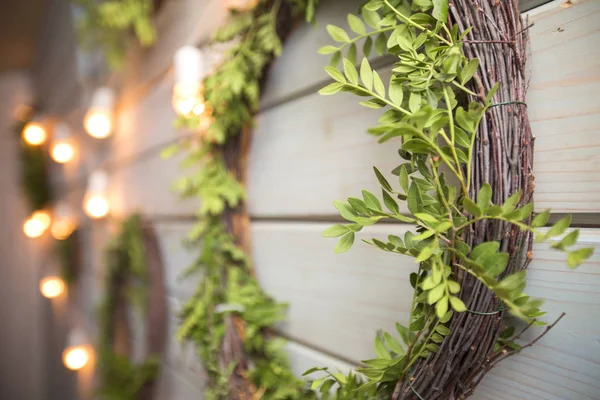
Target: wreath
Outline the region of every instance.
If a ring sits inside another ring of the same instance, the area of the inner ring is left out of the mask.
[[[151,226],[138,215],[135,214],[124,220],[117,235],[108,244],[105,253],[105,261],[107,270],[105,290],[106,296],[99,315],[100,339],[97,352],[99,385],[98,394],[101,399],[154,399],[154,382],[160,370],[160,361],[165,345],[166,309],[162,262],[157,240]],[[134,327],[128,321],[130,312],[143,316],[145,338],[141,339],[145,346],[145,354],[140,362],[132,362],[131,345]]]

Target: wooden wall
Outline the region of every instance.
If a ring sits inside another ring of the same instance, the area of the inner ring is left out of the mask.
[[[394,145],[379,145],[364,131],[378,119],[378,112],[361,107],[350,94],[323,98],[315,92],[329,80],[322,68],[328,61],[315,50],[329,41],[323,27],[329,23],[345,25],[346,12],[354,12],[361,0],[324,2],[317,15],[318,27],[302,25],[288,38],[282,57],[274,63],[268,79],[250,153],[248,192],[254,262],[262,286],[279,300],[290,303],[287,321],[278,326],[278,332],[291,340],[288,349],[294,370],[300,373],[313,365],[328,365],[344,370],[373,355],[372,342],[377,329],[392,330],[395,322],[407,320],[410,290],[407,278],[414,265],[409,259],[377,251],[359,243],[346,255],[333,255],[334,241],[320,238],[320,232],[338,218],[331,201],[378,187],[370,166],[387,171],[398,163]],[[181,240],[190,226],[188,219],[199,205],[193,201],[179,201],[169,190],[171,182],[182,173],[176,159],[166,161],[159,158],[157,150],[180,135],[172,126],[174,115],[170,107],[172,76],[168,68],[173,53],[180,44],[202,42],[224,15],[220,1],[212,0],[197,6],[186,0],[184,6],[176,1],[162,28],[169,32],[153,51],[138,54],[137,73],[130,73],[125,81],[116,134],[102,150],[98,163],[134,161],[110,175],[110,196],[115,217],[137,210],[156,217],[159,236],[165,256],[171,336],[160,388],[164,399],[182,400],[202,398],[203,374],[192,346],[175,343],[173,334],[178,324],[176,312],[194,290],[194,280],[179,281],[178,276],[197,255],[181,247]],[[551,207],[556,213],[577,213],[582,224],[593,226],[582,230],[582,244],[599,246],[600,230],[595,228],[600,210],[600,27],[600,1],[582,0],[565,9],[558,0],[531,11],[532,80],[528,98],[529,113],[536,139],[536,209]],[[529,276],[529,294],[545,299],[549,321],[565,310],[567,317],[538,345],[503,363],[484,379],[475,398],[481,400],[537,399],[542,400],[600,400],[600,253],[575,271],[568,270],[562,255],[537,245]],[[408,226],[388,224],[367,229],[366,235],[377,237],[406,230]],[[99,247],[106,236],[103,223],[89,224],[90,246]],[[94,265],[92,279],[97,285],[102,274],[101,265]],[[390,67],[384,58],[372,61],[383,68]]]

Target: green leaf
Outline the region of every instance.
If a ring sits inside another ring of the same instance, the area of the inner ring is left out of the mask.
[[[344,58],[343,60],[343,64],[344,72],[346,76],[351,83],[355,85],[358,85],[358,73],[355,67],[348,59]]]
[[[311,389],[314,390],[315,390],[324,382],[326,378],[320,378],[316,380],[314,380],[311,384]]]
[[[369,208],[373,210],[382,211],[382,206],[379,200],[375,195],[370,192],[366,190],[362,190],[363,198],[368,208]]]
[[[565,236],[563,238],[556,246],[555,248],[562,249],[572,246],[577,242],[580,233],[579,229],[575,229],[569,233]]]
[[[380,33],[375,41],[375,48],[378,55],[382,55],[387,52],[387,39],[385,35],[386,34]]]
[[[434,304],[437,302],[444,296],[445,292],[445,288],[443,284],[441,284],[436,287],[428,292],[427,300],[429,304]]]
[[[367,59],[368,58],[363,58],[360,69],[360,77],[362,81],[365,88],[371,91],[373,86],[373,72],[371,67]]]
[[[437,20],[446,23],[448,19],[448,0],[433,0],[433,7],[432,16]]]
[[[334,253],[339,254],[343,253],[349,250],[352,246],[354,242],[355,237],[355,233],[354,232],[350,232],[341,237],[341,238],[336,245],[334,249]]]
[[[471,255],[471,260],[477,261],[485,255],[488,254],[497,252],[500,246],[499,242],[495,241],[491,241],[489,242],[485,242],[478,245],[472,250]]]
[[[486,96],[486,102],[488,106],[491,104],[491,101],[493,97],[499,88],[500,84],[500,82],[497,82],[490,90]]]
[[[509,259],[509,253],[500,252],[498,253],[491,253],[482,258],[481,263],[486,271],[490,276],[497,276],[503,273],[508,263]]]
[[[314,367],[309,369],[302,374],[302,376],[305,376],[318,371],[325,371],[329,368],[323,367]]]
[[[334,25],[328,24],[326,28],[330,35],[335,41],[339,42],[346,43],[350,42],[350,39],[348,35],[345,30],[341,28]]]
[[[477,198],[477,205],[479,209],[481,209],[484,214],[488,209],[491,203],[492,193],[492,188],[488,183],[484,183],[478,193]]]
[[[373,45],[373,41],[371,37],[370,36],[366,38],[366,39],[363,46],[363,53],[365,57],[369,57],[372,50]]]
[[[412,113],[415,113],[420,109],[421,105],[421,97],[420,93],[416,92],[412,92],[410,95],[409,100],[409,108]]]
[[[400,212],[399,207],[395,200],[384,190],[382,188],[382,194],[385,206],[394,214],[399,214]]]
[[[536,215],[533,219],[531,223],[531,226],[535,228],[542,227],[546,225],[550,216],[550,210],[548,209]]]
[[[345,219],[349,221],[354,221],[354,220],[357,216],[357,215],[353,209],[347,204],[341,201],[334,201],[333,203],[335,208],[339,211],[341,216]]]
[[[434,253],[434,249],[430,246],[429,246],[422,249],[415,261],[418,263],[423,262],[430,258],[433,254]]]
[[[395,353],[400,355],[404,355],[405,353],[404,349],[398,341],[388,333],[384,333],[384,338],[387,345],[389,349]]]
[[[380,339],[377,335],[374,340],[374,344],[375,350],[376,353],[379,358],[387,359],[391,359],[391,357],[388,351],[383,344]]]
[[[476,204],[469,198],[465,197],[463,200],[463,206],[467,212],[468,211],[471,214],[476,218],[477,218],[481,217],[482,213],[482,211],[477,204]]]
[[[424,347],[428,350],[434,353],[435,353],[439,352],[440,348],[439,346],[434,343],[429,343]]]
[[[363,8],[362,13],[363,18],[366,23],[375,30],[380,29],[381,18],[377,12],[376,11],[372,11],[365,8]]]
[[[406,165],[402,165],[400,169],[399,176],[399,182],[401,187],[406,194],[408,192],[409,184],[409,179],[407,170],[405,166]]]
[[[347,18],[348,24],[352,30],[356,33],[360,35],[362,35],[366,33],[366,29],[364,24],[360,18],[352,14],[348,14]]]
[[[327,45],[318,49],[318,54],[320,54],[325,55],[334,53],[339,50],[338,49],[337,47],[331,45]]]
[[[447,285],[448,285],[448,289],[451,294],[454,294],[459,293],[461,288],[459,283],[455,281],[452,280],[448,280]]]
[[[450,296],[450,303],[453,309],[457,312],[463,312],[467,310],[466,306],[463,301],[459,298],[455,296]]]
[[[419,189],[417,185],[413,182],[410,186],[407,199],[407,205],[409,210],[413,215],[420,212],[422,208],[422,202]]]
[[[434,224],[438,222],[438,219],[431,215],[426,213],[416,213],[418,214],[414,214],[417,218],[425,222],[433,223]]]
[[[372,167],[380,184],[385,190],[389,192],[393,192],[392,188],[388,181],[387,180],[376,167]]]
[[[338,237],[343,235],[349,232],[349,228],[342,224],[336,224],[324,230],[322,234],[323,237]]]
[[[370,108],[377,109],[382,108],[384,105],[379,102],[379,101],[375,99],[370,99],[372,100],[358,102],[361,105]]]
[[[354,65],[356,64],[357,60],[357,48],[355,43],[352,43],[348,48],[347,55],[346,53],[346,58]]]
[[[328,66],[327,67],[326,65],[325,70],[332,78],[338,82],[345,83],[346,83],[346,80],[341,72],[336,68]]]
[[[513,211],[520,199],[521,195],[520,191],[518,191],[518,192],[514,194],[507,199],[502,206],[502,211],[503,215],[505,215]]]
[[[591,257],[594,251],[595,250],[591,247],[587,248],[583,248],[568,253],[567,261],[569,268],[575,268],[579,266],[582,262]]]
[[[377,71],[373,71],[373,82],[376,93],[381,97],[385,97],[385,87]]]
[[[366,204],[361,200],[357,198],[350,197],[347,200],[351,207],[360,214],[369,215],[371,214],[367,208]]]
[[[465,66],[460,73],[460,78],[462,86],[463,85],[469,81],[474,75],[479,65],[479,60],[477,58],[470,60]]]
[[[390,99],[395,105],[400,106],[402,105],[403,97],[404,94],[403,89],[403,85],[400,83],[395,82],[394,80],[390,80],[389,91],[389,97]]]
[[[448,297],[443,297],[442,299],[437,302],[436,309],[436,314],[438,318],[441,318],[447,313],[448,309]]]
[[[569,226],[571,222],[573,216],[569,215],[565,217],[556,222],[548,231],[544,236],[548,238],[558,236],[563,234]]]
[[[320,90],[319,89],[319,94],[324,95],[332,95],[337,93],[344,88],[344,83],[335,82],[328,85]]]
[[[435,331],[444,336],[446,336],[450,333],[450,329],[444,325],[437,325],[435,329]]]
[[[333,54],[332,58],[331,58],[329,66],[336,68],[339,63],[341,59],[341,53],[342,52],[338,51],[337,52]]]

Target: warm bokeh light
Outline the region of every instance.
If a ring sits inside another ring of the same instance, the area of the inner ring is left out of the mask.
[[[237,10],[238,11],[246,11],[254,9],[257,5],[259,0],[227,0],[226,3],[226,7],[229,9]]]
[[[50,226],[51,222],[51,217],[50,215],[47,211],[41,210],[34,212],[31,217],[31,219],[40,221],[43,225],[43,229],[45,230]]]
[[[41,145],[46,141],[47,135],[45,128],[40,124],[36,122],[29,122],[23,130],[23,138],[25,142],[31,145]]]
[[[50,299],[55,298],[61,295],[65,290],[65,285],[63,281],[60,277],[51,276],[45,278],[40,281],[40,291],[43,296]]]
[[[173,107],[177,114],[183,116],[201,116],[206,110],[206,106],[202,93],[201,84],[192,85],[194,84],[176,84],[173,90]]]
[[[75,152],[74,148],[68,141],[64,140],[60,140],[53,143],[50,154],[53,160],[58,163],[66,163],[72,160],[74,156]]]
[[[101,139],[107,137],[111,134],[112,128],[112,116],[110,112],[106,110],[96,109],[90,109],[87,114],[84,121],[84,126],[86,131],[90,136]]]
[[[108,214],[109,208],[108,201],[104,196],[100,195],[88,195],[84,201],[84,209],[87,215],[92,218],[96,219],[104,217]]]
[[[68,238],[75,229],[76,225],[74,221],[68,218],[63,219],[56,219],[52,222],[51,229],[51,234],[55,239],[59,240],[63,240]]]
[[[65,349],[63,353],[63,362],[66,367],[71,370],[78,370],[84,367],[88,362],[90,358],[89,352],[87,348],[83,346],[73,346]]]
[[[23,231],[27,237],[31,238],[35,238],[39,237],[44,233],[45,229],[43,222],[37,219],[31,217],[23,223]]]

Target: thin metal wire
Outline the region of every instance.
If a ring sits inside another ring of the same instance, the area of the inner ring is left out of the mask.
[[[412,385],[412,380],[413,376],[409,377],[408,382],[410,388],[415,395],[421,400],[425,400],[414,388]],[[412,375],[412,370],[411,373]]]
[[[491,105],[487,107],[490,108],[498,106],[514,104],[520,104],[525,106],[526,108],[528,104],[522,101],[505,101],[507,102],[503,102],[492,104]]]

